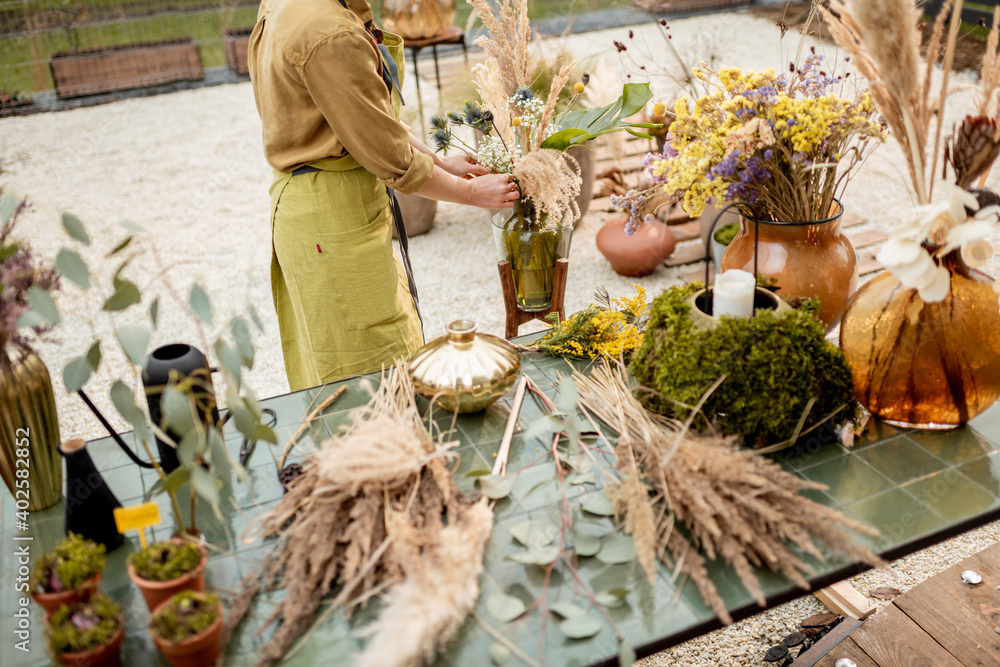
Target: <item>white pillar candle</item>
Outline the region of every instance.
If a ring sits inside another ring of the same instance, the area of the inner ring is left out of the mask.
[[[736,269],[730,269],[717,276],[713,289],[713,302],[712,313],[713,317],[720,317],[726,315],[740,317],[747,317],[752,314],[756,281],[751,273]]]

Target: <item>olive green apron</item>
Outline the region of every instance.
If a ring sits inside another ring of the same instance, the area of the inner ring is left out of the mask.
[[[290,390],[294,391],[378,370],[401,357],[408,357],[424,343],[420,323],[404,269],[391,244],[392,215],[387,187],[349,155],[310,163],[317,171],[297,175],[276,171],[270,191],[273,248],[271,270],[272,295],[277,313],[286,372]],[[384,32],[385,43],[402,77],[402,38]],[[399,113],[398,92],[392,91],[394,112]]]

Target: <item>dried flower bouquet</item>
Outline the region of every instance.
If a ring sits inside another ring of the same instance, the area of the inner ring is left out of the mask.
[[[868,80],[872,98],[902,149],[917,205],[912,217],[896,229],[877,257],[904,286],[916,290],[924,303],[942,302],[950,292],[951,274],[943,264],[944,257],[957,249],[968,267],[982,266],[994,252],[986,238],[996,230],[1000,214],[1000,197],[982,187],[1000,149],[1000,130],[997,126],[1000,59],[998,36],[1000,8],[996,8],[983,59],[975,112],[956,125],[942,147],[942,133],[949,78],[959,29],[962,1],[942,5],[932,29],[926,59],[922,57],[915,27],[921,19],[921,11],[905,0],[833,0],[830,10],[820,9],[836,42],[851,54],[859,73]],[[934,185],[939,157],[953,173],[954,183],[946,185],[945,198],[934,199]],[[943,45],[944,65],[940,90],[933,90],[933,73]],[[951,16],[947,39],[945,21]],[[1000,282],[994,282],[994,288],[1000,295]]]
[[[667,203],[681,201],[690,215],[700,215],[708,200],[743,203],[756,219],[789,222],[818,220],[830,216],[834,200],[842,193],[846,183],[874,145],[884,140],[884,133],[868,93],[844,97],[845,80],[828,72],[823,56],[813,52],[800,67],[793,63],[785,73],[722,68],[718,73],[703,65],[693,69],[694,76],[706,83],[711,91],[693,101],[684,95],[672,107],[676,118],[671,122],[662,153],[647,157],[646,168],[655,185],[614,199],[614,203],[630,212],[630,230],[649,217],[652,194],[667,194]],[[658,104],[656,112],[663,113],[666,107]]]
[[[452,641],[478,597],[483,554],[493,526],[492,510],[483,503],[474,503],[458,491],[445,464],[455,443],[433,438],[425,428],[415,402],[415,394],[405,367],[398,365],[386,373],[368,405],[353,412],[351,425],[308,458],[302,475],[294,480],[278,506],[264,517],[262,534],[281,540],[258,574],[250,575],[234,605],[225,631],[228,638],[260,589],[283,588],[288,591],[267,622],[281,624],[260,652],[260,667],[280,661],[311,624],[326,595],[336,592],[326,614],[342,608],[348,613],[374,596],[385,593],[387,603],[370,629],[372,635],[364,652],[352,664],[374,667],[422,665]]]
[[[646,411],[632,392],[625,367],[604,361],[587,376],[575,372],[573,378],[580,391],[580,405],[619,434],[615,450],[620,483],[608,492],[627,532],[633,536],[638,560],[651,582],[655,577],[657,559],[671,568],[690,576],[707,603],[724,623],[732,620],[706,568],[706,560],[720,557],[734,568],[746,588],[762,606],[766,602],[753,568],[763,566],[781,573],[807,589],[805,577],[812,571],[805,559],[807,555],[824,561],[830,553],[844,555],[858,562],[881,566],[882,560],[855,541],[855,533],[878,534],[873,529],[800,495],[800,491],[824,487],[782,470],[774,461],[738,447],[733,437],[701,437],[690,432],[687,424]],[[686,535],[679,530],[679,523],[687,527]]]

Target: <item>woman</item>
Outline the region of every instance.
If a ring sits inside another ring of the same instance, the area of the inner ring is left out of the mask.
[[[402,41],[373,27],[371,6],[363,0],[263,0],[249,44],[248,61],[256,104],[262,120],[265,156],[276,172],[271,192],[272,257],[271,280],[290,390],[297,390],[375,370],[415,351],[424,340],[406,272],[391,246],[392,209],[386,187],[435,199],[490,208],[508,208],[518,195],[508,175],[490,175],[463,156],[437,157],[398,120],[398,82],[393,75],[402,51]]]

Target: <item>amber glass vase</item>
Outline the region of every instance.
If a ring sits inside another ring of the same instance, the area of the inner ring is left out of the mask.
[[[857,256],[853,247],[841,229],[842,206],[835,200],[833,215],[823,220],[808,222],[776,222],[743,216],[740,220],[740,230],[723,254],[721,270],[739,269],[753,273],[755,258],[755,227],[758,236],[756,250],[757,273],[776,279],[779,295],[786,300],[797,298],[816,298],[821,302],[820,318],[829,331],[839,322],[849,298],[856,288],[858,277]]]
[[[862,287],[849,302],[841,324],[840,337],[841,346],[852,369],[858,401],[874,415],[894,425],[932,429],[952,428],[966,422],[991,406],[1000,395],[1000,308],[990,278],[967,267],[956,251],[943,258],[943,265],[951,272],[951,288],[944,301],[924,304],[915,290],[904,287],[889,272],[885,272]]]
[[[385,29],[406,39],[415,40],[432,38],[442,34],[453,24],[456,11],[454,0],[383,0],[381,14]]]

